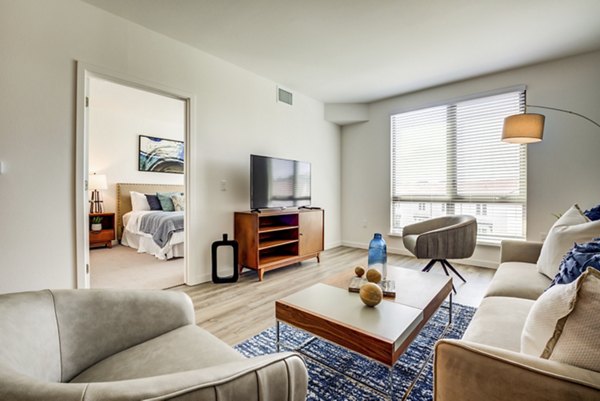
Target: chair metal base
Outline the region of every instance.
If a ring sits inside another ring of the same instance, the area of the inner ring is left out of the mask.
[[[444,271],[447,276],[449,276],[449,274],[448,269],[449,269],[455,274],[465,283],[467,282],[454,267],[445,259],[433,259],[421,270],[424,272],[429,272],[435,264],[436,262],[440,262]],[[452,287],[455,294],[456,293],[457,293],[453,283]]]

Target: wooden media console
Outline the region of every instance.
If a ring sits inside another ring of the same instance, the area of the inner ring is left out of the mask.
[[[286,211],[235,212],[234,219],[234,236],[239,245],[239,272],[245,267],[257,271],[259,280],[262,281],[264,272],[286,266],[315,257],[320,263],[320,253],[324,248],[324,211],[320,209],[302,209]]]

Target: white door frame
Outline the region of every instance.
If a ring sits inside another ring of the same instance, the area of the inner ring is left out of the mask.
[[[77,66],[76,130],[76,183],[75,187],[76,223],[76,288],[90,288],[89,255],[89,197],[87,189],[88,174],[89,126],[89,109],[86,105],[86,100],[89,95],[89,78],[94,77],[138,89],[185,101],[185,159],[184,167],[186,196],[185,200],[184,263],[184,282],[188,285],[191,277],[188,248],[190,243],[189,235],[192,231],[191,206],[190,198],[191,188],[191,175],[197,162],[193,158],[191,150],[193,143],[191,132],[195,132],[195,95],[179,90],[112,71],[96,66],[78,61]]]

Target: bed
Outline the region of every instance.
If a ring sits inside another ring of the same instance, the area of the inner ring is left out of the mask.
[[[147,194],[154,194],[158,192],[184,192],[184,185],[117,183],[117,235],[121,244],[135,249],[140,253],[150,254],[161,260],[166,260],[184,256],[183,212],[164,212],[132,210],[131,191]],[[164,228],[165,223],[171,228]],[[174,222],[180,222],[177,226]]]

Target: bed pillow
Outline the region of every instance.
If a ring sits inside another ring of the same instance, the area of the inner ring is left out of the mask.
[[[574,243],[590,242],[593,238],[600,237],[600,220],[596,221],[590,221],[583,214],[577,205],[574,205],[561,216],[554,224],[551,228],[543,245],[537,263],[537,271],[553,280],[559,270],[560,263],[565,255],[572,247]]]
[[[182,194],[184,193],[177,192],[160,192],[156,194],[158,198],[161,205],[163,211],[175,211],[174,205],[172,200],[171,197],[176,194],[184,195]]]
[[[535,302],[526,320],[522,335],[521,352],[547,359],[557,361],[582,368],[600,372],[600,314],[597,313],[600,308],[600,271],[589,267],[577,280],[569,284],[554,286],[539,297]]]
[[[567,284],[576,280],[588,267],[592,267],[600,271],[600,238],[596,238],[592,241],[581,244],[575,244],[573,248],[566,254],[560,265],[559,271],[552,282],[550,286],[551,287],[556,284]]]
[[[185,209],[185,198],[183,194],[177,193],[171,196],[171,198],[174,206],[174,210],[177,211],[184,211]]]
[[[157,195],[149,194],[145,194],[146,197],[151,210],[162,210],[162,207]]]
[[[589,220],[593,221],[600,220],[600,204],[596,206],[595,207],[585,211],[584,214]]]
[[[130,195],[132,206],[132,210],[135,211],[142,211],[151,210],[150,206],[146,197],[145,194],[133,191],[132,192],[131,190]]]

